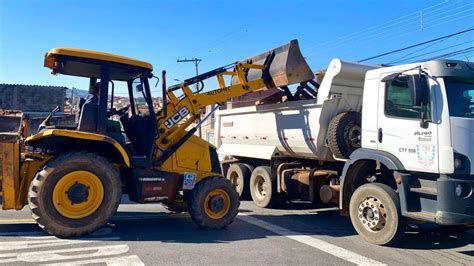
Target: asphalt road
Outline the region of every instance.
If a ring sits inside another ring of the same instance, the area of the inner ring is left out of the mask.
[[[302,203],[289,204],[281,209],[262,209],[254,206],[252,202],[242,202],[239,215],[234,223],[225,230],[217,231],[206,231],[198,229],[187,214],[168,213],[160,204],[143,205],[126,203],[121,205],[118,212],[109,224],[91,236],[75,239],[59,239],[44,233],[31,219],[27,207],[20,212],[10,211],[0,211],[0,264],[59,264],[68,265],[93,264],[122,265],[158,264],[175,265],[201,265],[205,264],[220,265],[349,265],[353,264],[424,265],[474,265],[474,230],[459,236],[444,234],[431,225],[413,225],[399,244],[395,247],[381,247],[365,243],[356,233],[352,227],[348,218],[339,216],[337,212],[325,212],[319,213],[310,205]]]

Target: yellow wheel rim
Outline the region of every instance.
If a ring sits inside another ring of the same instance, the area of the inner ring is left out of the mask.
[[[224,217],[228,212],[230,208],[230,198],[229,194],[225,191],[221,189],[216,189],[209,192],[206,197],[204,205],[205,205],[205,211],[208,217],[215,219],[220,219]]]
[[[87,171],[74,171],[63,176],[56,184],[53,191],[53,203],[56,210],[64,217],[72,219],[80,219],[89,216],[97,210],[101,204],[104,198],[104,187],[99,177],[92,173]]]

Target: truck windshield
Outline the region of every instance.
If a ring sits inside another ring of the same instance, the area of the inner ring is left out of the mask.
[[[445,81],[449,108],[450,116],[470,118],[474,118],[474,80],[469,80],[469,81],[454,79],[446,78]]]

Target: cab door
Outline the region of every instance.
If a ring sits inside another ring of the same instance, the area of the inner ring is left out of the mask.
[[[378,138],[377,146],[379,150],[387,152],[397,157],[401,162],[406,170],[439,173],[438,154],[438,143],[437,145],[438,133],[437,124],[433,123],[432,115],[434,106],[428,76],[420,75],[417,70],[415,74],[408,72],[393,79],[383,80],[390,73],[384,74],[380,77],[378,116]],[[421,123],[423,118],[424,123]]]

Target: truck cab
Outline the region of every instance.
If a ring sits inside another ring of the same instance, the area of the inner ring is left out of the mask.
[[[349,210],[352,220],[357,231],[363,234],[374,229],[367,226],[357,226],[357,222],[365,223],[370,220],[364,213],[360,213],[358,222],[357,214],[351,212],[352,192],[356,193],[358,189],[354,189],[354,172],[350,173],[359,163],[372,161],[379,163],[396,179],[392,186],[398,194],[401,216],[418,220],[434,222],[439,225],[468,229],[468,225],[474,224],[474,171],[473,167],[474,147],[470,142],[474,136],[474,63],[451,60],[437,60],[421,63],[380,68],[368,71],[365,79],[362,115],[362,147],[351,154],[350,159],[346,164],[341,180],[342,191],[341,196],[341,207]],[[366,209],[372,214],[377,211],[376,207]],[[362,202],[358,209],[365,209]]]

